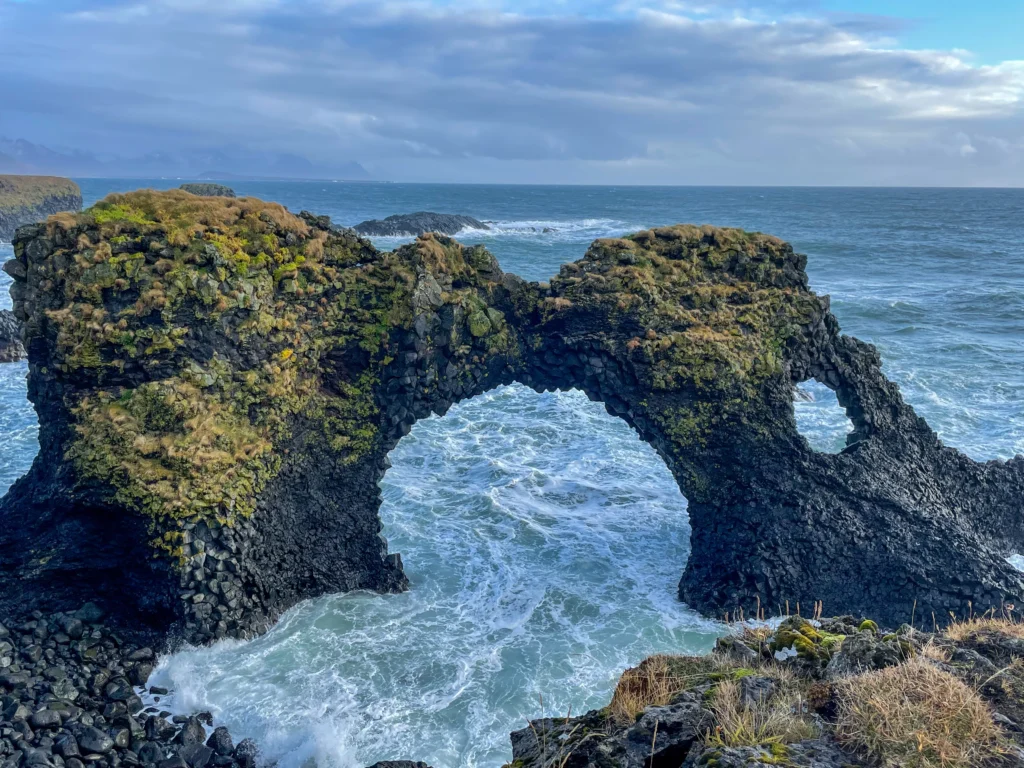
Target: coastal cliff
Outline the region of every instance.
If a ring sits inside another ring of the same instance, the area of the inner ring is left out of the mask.
[[[406,589],[401,560],[380,536],[380,481],[390,451],[417,420],[502,384],[520,382],[539,391],[577,387],[635,428],[662,456],[688,501],[693,545],[679,587],[680,598],[711,617],[797,603],[877,616],[887,624],[1016,602],[1024,597],[1024,579],[1003,557],[1024,547],[1024,459],[980,464],[943,445],[885,377],[875,348],[842,334],[826,300],[809,290],[803,257],[776,237],[732,229],[678,225],[595,242],[580,261],[565,266],[550,283],[529,283],[503,272],[488,251],[433,234],[389,253],[320,217],[249,198],[202,198],[180,191],[113,195],[82,214],[62,214],[21,231],[7,269],[29,356],[29,395],[40,417],[40,453],[31,470],[0,502],[0,573],[20,587],[0,594],[0,611],[67,610],[95,598],[108,607],[111,622],[145,623],[161,634],[175,626],[192,641],[257,633],[298,600],[332,591]],[[833,389],[855,427],[842,454],[816,453],[796,430],[793,387],[811,377]]]
[[[42,176],[22,176],[0,175],[0,241],[10,242],[20,226],[40,221],[53,214],[81,209],[83,200],[78,185],[68,179]]]

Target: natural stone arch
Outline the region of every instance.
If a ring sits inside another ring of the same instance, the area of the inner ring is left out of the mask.
[[[380,536],[378,484],[390,451],[416,420],[501,384],[520,382],[539,390],[578,388],[632,425],[663,457],[688,501],[693,543],[678,592],[690,605],[710,615],[823,600],[827,611],[864,612],[892,622],[951,610],[982,609],[1024,596],[1024,579],[1001,556],[1021,547],[1024,459],[980,464],[943,445],[882,374],[875,348],[841,334],[826,300],[809,291],[802,257],[775,237],[707,227],[677,226],[599,242],[546,285],[505,274],[487,251],[432,234],[387,254],[323,219],[252,199],[211,199],[150,191],[113,196],[89,211],[21,230],[8,271],[30,361],[30,394],[39,414],[41,451],[32,469],[0,503],[0,567],[20,585],[3,596],[3,608],[63,606],[98,595],[132,622],[143,609],[159,629],[176,620],[193,641],[260,631],[285,608],[308,596],[360,588],[393,591],[407,587],[400,563]],[[831,386],[856,427],[843,454],[817,454],[798,435],[792,409],[793,385],[811,377]]]

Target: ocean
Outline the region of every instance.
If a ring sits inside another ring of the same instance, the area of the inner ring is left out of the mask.
[[[384,531],[392,551],[401,551],[413,588],[403,595],[354,594],[324,597],[295,606],[267,635],[247,643],[228,641],[204,649],[186,649],[163,659],[150,682],[175,689],[161,704],[175,711],[209,710],[239,738],[252,735],[283,768],[297,768],[312,758],[325,767],[348,768],[386,759],[422,759],[436,768],[497,767],[511,758],[508,734],[536,716],[576,714],[607,703],[620,671],[654,652],[697,653],[709,651],[724,625],[700,617],[676,600],[676,587],[690,547],[686,503],[660,458],[625,425],[577,391],[539,394],[517,386],[494,390],[417,424],[391,455],[392,466],[382,482]],[[235,182],[235,191],[330,215],[338,225],[420,210],[465,214],[494,223],[490,231],[465,230],[458,239],[486,244],[507,271],[544,281],[564,263],[581,257],[593,239],[676,222],[737,226],[779,235],[807,255],[812,288],[829,296],[844,331],[879,346],[887,374],[947,443],[980,460],[1008,458],[1024,449],[1024,190],[565,187]],[[0,491],[27,470],[37,449],[36,417],[25,397],[26,364],[0,365]],[[810,385],[794,403],[802,433],[820,450],[840,450],[849,425],[829,390]],[[111,191],[177,186],[181,181],[85,180],[81,183],[87,206]],[[11,306],[3,274],[0,307]],[[379,248],[394,248],[402,239],[378,239]],[[0,260],[10,257],[10,246],[0,245]]]

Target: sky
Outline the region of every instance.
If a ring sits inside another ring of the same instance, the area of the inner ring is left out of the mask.
[[[0,137],[22,138],[56,148],[126,155],[226,148],[299,154],[324,167],[350,160],[361,162],[375,178],[403,181],[524,183],[1024,186],[1024,0],[556,0],[0,0]]]

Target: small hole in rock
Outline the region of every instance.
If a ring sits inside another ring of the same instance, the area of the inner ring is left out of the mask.
[[[810,380],[797,385],[795,389],[794,410],[798,430],[814,450],[825,453],[840,453],[846,446],[847,435],[855,429],[844,409],[839,403],[835,394],[830,388],[814,380]]]

